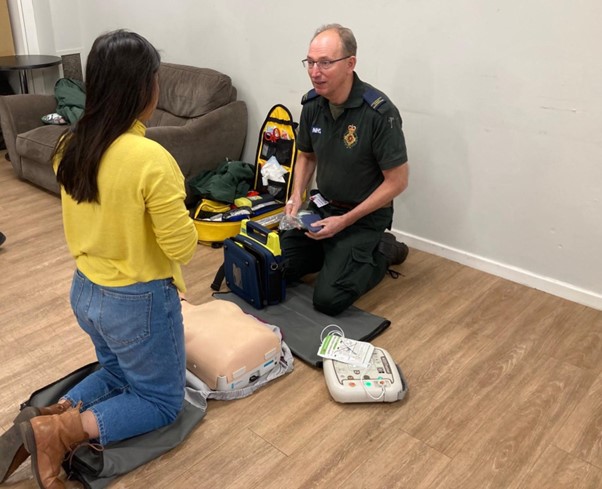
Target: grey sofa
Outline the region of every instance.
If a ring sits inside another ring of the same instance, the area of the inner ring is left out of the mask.
[[[225,159],[240,160],[247,131],[247,110],[245,102],[236,99],[237,92],[228,76],[211,69],[166,63],[162,63],[159,72],[160,95],[157,108],[148,124],[146,136],[160,143],[174,156],[186,178],[194,177],[204,170],[213,169]],[[42,116],[55,111],[56,103],[54,95],[19,94],[0,97],[0,122],[10,160],[17,176],[55,193],[59,191],[50,160],[55,144],[67,126],[44,125],[41,121]]]

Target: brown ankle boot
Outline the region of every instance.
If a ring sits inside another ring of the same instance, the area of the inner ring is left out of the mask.
[[[58,477],[60,473],[62,461],[67,453],[79,443],[88,440],[90,436],[84,431],[78,404],[78,406],[58,415],[39,416],[18,425],[25,448],[32,456],[32,471],[40,488],[47,489],[64,489],[64,484]]]
[[[65,411],[70,407],[70,403],[57,404],[51,406],[39,408],[31,406],[24,408],[14,420],[13,426],[6,431],[0,438],[0,485],[30,456],[23,444],[20,433],[19,434],[18,424],[29,420],[37,416],[44,415],[59,414]]]

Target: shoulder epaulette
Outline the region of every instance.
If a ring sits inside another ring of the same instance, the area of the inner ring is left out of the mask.
[[[304,95],[303,96],[301,102],[303,104],[319,96],[315,90],[316,89],[312,89]]]
[[[383,114],[387,111],[388,108],[387,99],[382,93],[374,89],[369,89],[364,92],[363,97],[364,101],[373,109]]]

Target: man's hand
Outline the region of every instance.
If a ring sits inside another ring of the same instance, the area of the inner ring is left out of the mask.
[[[316,166],[316,157],[314,153],[307,153],[299,151],[297,155],[297,159],[295,163],[295,176],[292,193],[291,192],[290,197],[285,206],[285,214],[296,217],[299,210],[303,202],[302,195],[304,195],[308,184],[312,177]]]
[[[287,202],[285,206],[285,215],[289,215],[295,217],[297,216],[298,211],[300,208],[302,204],[302,199],[298,196],[293,195]]]
[[[344,229],[349,226],[345,214],[340,216],[331,216],[316,222],[312,225],[315,227],[322,226],[322,228],[319,232],[315,232],[308,231],[305,235],[313,239],[320,240],[330,238],[332,237]]]
[[[329,238],[346,228],[365,216],[389,203],[407,187],[408,177],[408,163],[383,171],[384,180],[367,199],[345,214],[338,216],[331,216],[320,221],[315,222],[314,226],[324,226],[323,229],[316,233],[309,232],[305,234],[311,238],[316,240]]]

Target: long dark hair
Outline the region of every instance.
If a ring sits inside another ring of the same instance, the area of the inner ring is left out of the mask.
[[[156,49],[143,37],[135,33],[122,30],[118,30],[99,36],[94,42],[87,60],[86,71],[86,101],[83,115],[74,128],[58,141],[54,154],[62,155],[57,172],[57,180],[71,197],[78,202],[98,202],[98,192],[97,177],[101,159],[105,151],[117,138],[131,127],[135,120],[150,103],[154,94],[154,79],[160,65],[160,56]]]

